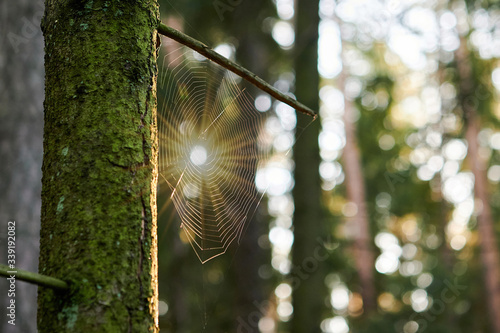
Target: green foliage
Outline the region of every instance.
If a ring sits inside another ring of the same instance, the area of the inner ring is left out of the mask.
[[[360,116],[357,121],[358,147],[361,155],[366,194],[366,203],[373,237],[386,230],[397,236],[400,248],[408,245],[416,251],[411,258],[400,257],[400,265],[422,265],[418,274],[403,274],[401,269],[391,274],[377,273],[375,284],[379,296],[389,296],[393,298],[391,306],[384,308],[379,301],[379,310],[370,316],[354,315],[347,310],[338,311],[324,307],[324,317],[341,315],[346,317],[352,332],[360,333],[412,331],[404,326],[414,319],[420,326],[419,332],[453,333],[458,332],[489,332],[488,318],[484,286],[478,282],[482,277],[482,263],[476,249],[477,237],[474,217],[467,226],[471,233],[467,246],[458,252],[450,248],[446,228],[453,215],[454,207],[443,198],[441,178],[438,172],[431,181],[423,181],[417,176],[419,167],[409,160],[415,148],[407,142],[411,134],[417,135],[421,145],[425,145],[424,129],[417,126],[396,124],[394,120],[394,112],[401,99],[401,82],[410,71],[401,71],[399,67],[404,65],[395,61],[389,66],[383,57],[390,53],[388,44],[374,46],[367,50],[366,41],[360,40],[360,45],[349,45],[364,55],[374,68],[369,77],[357,77],[362,83],[361,93],[353,102]],[[259,10],[250,11],[251,5],[242,2],[225,11],[222,19],[217,13],[215,2],[195,3],[184,1],[167,11],[173,15],[180,12],[190,18],[185,31],[211,45],[226,41],[237,47],[237,60],[252,69],[264,63],[264,72],[273,77],[284,69],[289,70],[293,57],[286,57],[287,51],[267,46],[273,44],[270,34],[271,19],[275,13],[269,1]],[[360,288],[359,276],[353,263],[352,242],[342,233],[346,218],[339,208],[345,199],[345,184],[323,194],[325,204],[331,213],[321,220],[329,227],[327,237],[336,248],[324,266],[331,275],[345,283],[351,292],[358,292]],[[458,94],[450,103],[451,107],[442,112],[454,111],[459,118],[456,130],[442,134],[443,146],[450,138],[463,138],[460,104],[469,103],[479,110],[485,128],[497,131],[500,122],[491,107],[496,106],[494,98],[496,93],[491,82],[491,72],[497,65],[496,61],[480,59],[478,52],[472,52],[470,62],[473,73],[472,89],[466,94]],[[457,69],[457,62],[439,64],[435,74],[423,73],[432,85],[440,87],[442,83],[451,82],[459,92],[460,80]],[[204,310],[200,311],[211,318],[207,327],[227,329],[235,313],[217,304],[215,316]],[[186,312],[192,317],[201,314],[197,307],[213,304],[211,300],[200,301],[196,295],[201,291],[193,287],[186,296]],[[425,311],[417,312],[412,308],[411,296],[414,290],[424,289],[433,303]],[[218,295],[207,293],[205,288],[201,288],[207,299],[216,297],[227,302],[231,294],[240,291],[227,286],[218,290]],[[469,10],[484,8],[489,11],[498,6],[498,1],[471,1],[466,1]],[[490,185],[492,207],[496,217],[500,212],[500,191],[495,183]],[[265,281],[266,296],[273,299],[272,288],[282,281],[275,272]],[[193,281],[195,268],[185,268],[180,280],[200,285]],[[402,230],[406,221],[414,223],[417,236],[411,238]],[[302,76],[297,85],[297,95],[302,94],[312,81]],[[500,165],[500,153],[492,151],[490,165]],[[423,272],[432,277],[428,285],[418,281]],[[167,296],[168,301],[172,302],[177,286],[170,286]],[[181,264],[170,254],[164,254],[174,267]],[[450,294],[450,285],[468,286]],[[278,323],[279,332],[284,332],[290,327],[285,323]],[[167,314],[166,322],[175,322],[173,310]],[[354,24],[350,22],[342,32],[348,35]],[[428,124],[429,129],[441,128],[442,123]],[[394,145],[382,143],[384,138],[392,139]],[[436,61],[438,52],[429,55],[429,59]],[[439,154],[442,147],[435,147],[432,153]],[[195,321],[190,328],[199,326],[200,321]],[[204,272],[208,274],[213,268],[207,267]],[[302,72],[299,64],[294,72]],[[390,203],[381,204],[381,197]],[[375,256],[381,253],[375,246]],[[303,48],[305,44],[298,44],[297,49]],[[307,210],[303,206],[294,209]],[[411,92],[417,96],[421,92]],[[228,283],[236,281],[224,279]]]

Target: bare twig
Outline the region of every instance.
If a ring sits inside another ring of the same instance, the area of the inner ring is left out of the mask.
[[[55,278],[23,270],[15,268],[16,269],[10,269],[8,265],[0,264],[0,275],[9,278],[14,276],[16,280],[20,280],[37,285],[60,290],[65,290],[70,289],[68,285],[65,281]]]
[[[172,39],[196,51],[214,62],[236,74],[280,101],[289,105],[298,111],[313,117],[316,118],[317,114],[309,108],[291,97],[281,92],[245,68],[219,54],[201,42],[179,31],[160,23],[158,30],[159,33]]]

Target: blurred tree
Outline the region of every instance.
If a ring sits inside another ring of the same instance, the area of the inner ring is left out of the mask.
[[[294,239],[292,250],[292,273],[299,277],[300,281],[292,285],[293,313],[290,329],[291,333],[320,332],[320,325],[324,313],[327,290],[324,282],[325,274],[324,267],[316,261],[311,261],[318,246],[318,240],[324,239],[326,234],[325,222],[322,212],[321,191],[319,169],[320,158],[319,154],[318,137],[321,123],[317,120],[311,123],[311,119],[297,114],[297,134],[294,149],[294,159],[295,169],[294,174],[295,184],[292,192],[294,200],[295,211],[293,217]],[[319,0],[308,1],[298,0],[296,4],[296,34],[294,50],[295,88],[297,99],[315,110],[319,109],[319,93],[318,52]],[[307,126],[307,130],[300,131]]]
[[[269,252],[261,248],[258,241],[261,236],[267,237],[269,229],[265,222],[265,215],[258,212],[263,212],[262,205],[249,223],[246,231],[243,235],[234,259],[233,269],[231,269],[232,293],[235,299],[234,316],[236,326],[233,331],[243,331],[244,322],[256,332],[258,331],[258,321],[269,309],[263,306],[269,292],[269,285],[265,283],[259,275],[259,268],[265,263],[270,261]],[[252,1],[242,1],[231,14],[227,14],[227,21],[231,35],[227,39],[237,41],[236,52],[236,62],[249,69],[257,75],[267,81],[270,76],[269,70],[271,47],[276,48],[270,36],[264,33],[262,28],[264,19],[273,14],[271,1],[266,0],[256,0]],[[256,96],[260,92],[256,88],[244,82],[244,87],[250,91],[252,96]],[[253,140],[257,142],[256,136]]]
[[[342,155],[343,164],[345,175],[346,199],[354,205],[354,213],[348,218],[348,222],[352,227],[354,231],[354,257],[359,278],[365,316],[368,316],[376,310],[377,306],[375,284],[373,273],[375,260],[372,242],[373,237],[370,232],[370,220],[367,207],[365,189],[365,185],[360,154],[357,142],[354,105],[346,98],[344,98],[344,124],[346,141]],[[339,84],[341,89],[345,92],[344,80],[340,80]],[[343,73],[342,77],[347,74]]]
[[[43,107],[43,38],[39,27],[44,8],[43,1],[18,1],[14,2],[1,0],[0,5],[0,159],[0,182],[1,186],[0,197],[0,263],[7,263],[6,241],[8,221],[16,221],[16,266],[29,271],[37,271],[39,235],[42,150]],[[20,282],[16,282],[16,326],[8,324],[6,314],[8,282],[2,278],[0,284],[2,295],[0,314],[0,331],[7,333],[12,332],[36,332],[36,286]]]

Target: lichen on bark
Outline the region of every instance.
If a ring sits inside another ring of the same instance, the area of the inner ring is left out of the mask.
[[[130,1],[77,1],[47,0],[42,26],[45,42],[46,95],[45,99],[44,152],[42,188],[42,217],[39,273],[69,281],[72,291],[62,294],[42,287],[39,291],[38,328],[40,332],[145,332],[158,330],[157,298],[156,212],[157,154],[156,109],[156,28],[158,24],[158,5],[156,0]]]

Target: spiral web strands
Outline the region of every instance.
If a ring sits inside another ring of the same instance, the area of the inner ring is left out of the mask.
[[[239,241],[246,227],[262,198],[263,194],[256,192],[255,177],[259,162],[264,159],[259,143],[264,115],[255,109],[252,101],[246,92],[238,87],[235,75],[190,50],[174,50],[165,57],[159,79],[159,103],[160,175],[172,192],[171,197],[181,221],[181,227],[202,264],[224,253],[235,240]]]

